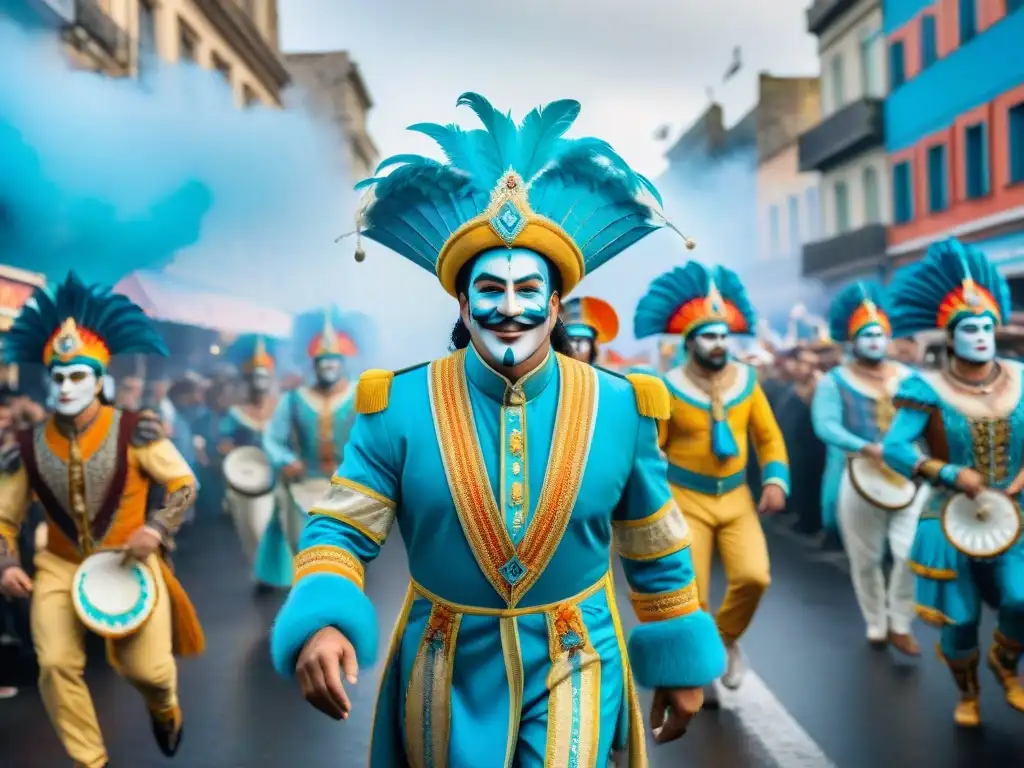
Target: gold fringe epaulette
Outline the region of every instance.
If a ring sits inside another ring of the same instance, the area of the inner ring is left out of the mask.
[[[391,386],[395,375],[393,371],[378,369],[369,369],[360,375],[357,385],[355,397],[355,407],[358,414],[372,414],[382,412],[388,408]]]
[[[664,382],[659,378],[648,374],[638,373],[630,373],[625,377],[633,387],[636,399],[638,412],[642,416],[659,420],[667,420],[670,416],[670,395]]]

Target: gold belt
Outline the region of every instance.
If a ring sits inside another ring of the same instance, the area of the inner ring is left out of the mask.
[[[449,601],[434,594],[413,579],[409,582],[414,594],[436,605],[444,607],[453,613],[465,615],[490,616],[501,618],[506,618],[534,614],[542,614],[551,612],[564,605],[576,605],[603,589],[610,580],[610,570],[591,586],[576,594],[565,599],[542,605],[511,608],[489,608],[459,604]]]

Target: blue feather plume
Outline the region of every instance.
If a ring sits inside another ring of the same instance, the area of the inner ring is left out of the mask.
[[[691,300],[707,297],[713,282],[724,300],[736,307],[744,320],[746,333],[754,333],[757,326],[757,316],[744,286],[736,273],[722,266],[711,269],[696,261],[690,261],[686,265],[672,269],[656,278],[638,304],[634,317],[634,336],[639,339],[669,333],[669,324],[679,308]]]
[[[996,320],[1005,323],[1011,314],[1010,290],[1005,278],[981,251],[954,238],[950,238],[932,244],[921,261],[904,267],[897,271],[889,288],[889,296],[892,309],[890,315],[894,337],[905,337],[936,328],[939,308],[945,298],[968,278],[991,294],[997,303],[1001,317]]]
[[[143,310],[126,297],[112,292],[111,287],[87,285],[72,271],[64,281],[54,288],[37,288],[14,323],[5,340],[4,357],[7,363],[39,363],[43,361],[46,345],[57,330],[71,317],[81,329],[87,329],[102,339],[111,355],[126,354],[145,354],[167,356],[169,352],[161,336]]]
[[[836,342],[849,342],[849,322],[854,313],[867,301],[871,301],[882,313],[888,315],[888,297],[885,289],[881,284],[874,281],[857,281],[847,286],[834,297],[830,305],[828,316],[830,337]]]

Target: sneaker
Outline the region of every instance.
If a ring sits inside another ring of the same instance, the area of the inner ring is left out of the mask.
[[[727,653],[727,669],[725,673],[721,678],[721,684],[730,690],[735,690],[740,687],[747,671],[747,665],[738,644],[733,644],[726,647]]]

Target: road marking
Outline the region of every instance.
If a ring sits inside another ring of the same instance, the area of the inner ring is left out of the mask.
[[[720,687],[720,701],[722,709],[730,711],[737,719],[749,738],[760,745],[778,768],[837,768],[831,760],[771,691],[762,679],[753,670],[748,670],[739,689],[733,692]]]

